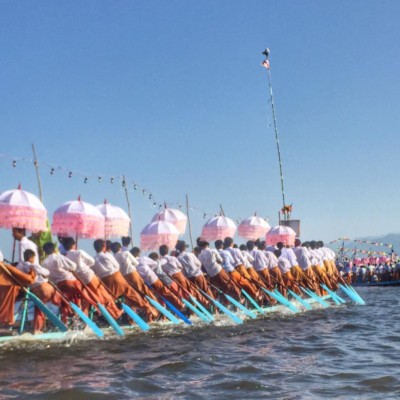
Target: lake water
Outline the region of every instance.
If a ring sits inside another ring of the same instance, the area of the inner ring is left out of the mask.
[[[344,306],[320,309],[297,315],[273,315],[257,320],[248,320],[242,325],[233,325],[226,321],[220,326],[174,327],[153,330],[145,334],[133,333],[122,339],[76,341],[49,345],[34,343],[14,345],[1,345],[0,350],[0,399],[24,398],[35,399],[129,399],[137,397],[145,399],[226,399],[400,399],[400,317],[399,299],[400,287],[387,288],[357,288],[368,305],[357,306],[347,302]]]

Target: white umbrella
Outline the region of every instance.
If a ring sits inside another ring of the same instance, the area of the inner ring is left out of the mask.
[[[156,221],[152,222],[144,227],[140,235],[141,239],[141,250],[158,250],[159,246],[166,245],[170,248],[174,248],[178,239],[180,233],[176,227],[171,223],[164,221]]]
[[[239,236],[249,240],[255,240],[265,235],[271,228],[269,224],[262,218],[255,215],[245,219],[239,224],[238,228],[238,232]]]
[[[95,206],[101,213],[105,219],[105,228],[104,226],[105,234],[105,238],[124,236],[128,235],[130,223],[130,219],[128,215],[122,208],[112,205],[106,201],[103,202],[105,203]]]
[[[8,229],[15,227],[18,228],[24,228],[33,232],[46,231],[47,229],[46,223],[47,217],[47,212],[42,202],[34,194],[24,191],[20,186],[15,190],[4,191],[0,196],[0,227]]]
[[[293,246],[294,246],[294,242],[296,237],[296,233],[292,228],[285,226],[276,226],[270,230],[266,235],[266,241],[267,245],[275,245],[279,242],[281,242],[286,245]]]
[[[227,237],[234,237],[237,228],[235,224],[231,219],[224,216],[218,216],[212,218],[203,226],[201,234],[201,239],[208,241],[218,240],[218,239],[222,240]]]
[[[158,212],[153,216],[152,221],[153,222],[159,221],[159,220],[168,222],[173,224],[178,230],[181,234],[185,233],[187,221],[187,217],[184,213],[177,209],[173,209],[169,208],[166,207],[165,209],[159,212]]]
[[[104,238],[104,226],[105,218],[95,206],[89,203],[82,201],[79,196],[78,200],[66,202],[56,209],[53,215],[53,221],[51,229],[53,233],[62,236],[76,236],[82,238]]]

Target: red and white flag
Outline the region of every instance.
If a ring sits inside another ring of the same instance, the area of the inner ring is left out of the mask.
[[[267,69],[268,71],[270,68],[270,64],[268,60],[264,60],[261,65]]]

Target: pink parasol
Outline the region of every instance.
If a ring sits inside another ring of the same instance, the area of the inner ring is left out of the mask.
[[[95,206],[89,203],[82,201],[79,196],[78,200],[66,202],[56,209],[53,215],[53,221],[51,229],[53,233],[62,236],[76,236],[80,238],[104,238],[104,228],[105,218]]]
[[[34,194],[24,191],[20,186],[15,190],[4,191],[0,196],[0,227],[8,229],[15,227],[20,228],[24,228],[33,232],[46,231],[47,229],[46,223],[47,217],[47,212],[41,201]]]
[[[201,239],[208,241],[218,240],[218,239],[222,240],[227,237],[232,237],[235,235],[237,228],[234,222],[230,219],[224,216],[218,216],[212,218],[203,226],[201,234]]]
[[[250,217],[245,219],[239,224],[238,228],[238,232],[239,236],[249,240],[255,240],[265,235],[271,228],[269,224],[263,218],[255,216]]]
[[[351,261],[353,261],[353,264],[357,266],[361,264],[362,262],[363,261],[359,258],[355,258]]]
[[[389,259],[385,256],[381,256],[380,258],[379,256],[379,263],[383,263],[382,264],[387,262],[388,260]]]
[[[296,237],[296,233],[292,228],[285,226],[276,226],[270,230],[265,236],[266,240],[266,244],[270,246],[276,245],[279,241],[286,245],[293,246],[294,246],[294,242]]]
[[[186,215],[178,209],[174,209],[168,208],[167,207],[163,210],[158,212],[153,216],[152,221],[153,222],[160,221],[165,221],[173,224],[177,228],[180,233],[180,234],[184,234],[186,229],[187,219]]]
[[[105,219],[104,231],[105,229],[105,238],[124,236],[128,235],[130,223],[130,219],[128,215],[122,208],[112,205],[106,201],[103,202],[105,203],[95,206],[101,213]]]
[[[159,221],[152,222],[144,227],[140,235],[141,239],[141,250],[158,250],[159,246],[166,245],[170,248],[174,248],[178,239],[180,233],[176,227],[171,223],[164,221],[159,220]]]

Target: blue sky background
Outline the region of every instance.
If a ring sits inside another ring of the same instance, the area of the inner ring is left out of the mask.
[[[271,49],[271,69],[283,160],[287,203],[294,203],[293,217],[302,219],[302,238],[331,240],[344,235],[352,237],[400,232],[397,199],[400,192],[398,175],[400,111],[400,54],[398,50],[400,3],[396,1],[138,1],[97,1],[0,1],[0,153],[7,156],[0,157],[0,191],[16,188],[19,182],[27,190],[38,193],[34,168],[29,161],[20,160],[12,167],[12,157],[31,159],[31,143],[35,144],[40,162],[45,203],[50,215],[62,203],[81,195],[84,200],[97,204],[105,199],[126,209],[125,197],[118,176],[126,174],[132,203],[135,238],[154,213],[153,202],[184,205],[186,192],[190,197],[194,236],[198,235],[205,221],[202,209],[210,214],[217,213],[222,202],[226,215],[235,219],[247,217],[256,211],[275,225],[281,204],[280,182],[266,72],[260,65],[264,47]],[[11,246],[10,232],[0,230],[1,247],[6,254]],[[147,189],[146,195],[133,189],[133,182]],[[50,165],[64,167],[50,175]],[[116,183],[108,183],[112,175]]]

